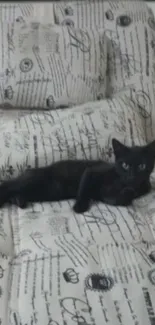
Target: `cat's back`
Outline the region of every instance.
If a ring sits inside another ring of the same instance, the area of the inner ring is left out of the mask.
[[[106,169],[109,168],[109,163],[106,162],[102,160],[63,160],[52,164],[52,172],[53,172],[55,176],[61,176],[65,178],[70,178],[73,180],[81,177],[85,170],[88,168],[94,167],[101,166]]]

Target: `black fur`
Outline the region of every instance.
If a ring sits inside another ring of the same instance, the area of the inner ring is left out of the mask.
[[[4,181],[0,186],[0,207],[6,203],[11,202],[16,204],[22,208],[26,207],[28,203],[33,202],[58,201],[76,198],[76,202],[74,206],[74,212],[79,213],[87,211],[91,201],[100,201],[104,203],[112,205],[127,206],[131,204],[133,200],[148,193],[151,187],[149,177],[154,168],[155,154],[155,141],[145,146],[128,147],[122,144],[117,140],[113,138],[112,143],[115,156],[115,163],[113,164],[99,160],[95,161],[85,160],[69,160],[56,162],[49,166],[30,170],[16,178],[8,181]]]

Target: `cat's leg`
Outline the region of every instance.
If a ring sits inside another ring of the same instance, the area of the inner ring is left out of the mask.
[[[4,182],[0,184],[0,207],[4,207],[2,206],[5,205],[7,203],[8,203],[11,198],[11,193],[10,189],[11,181],[4,181]]]
[[[7,203],[11,203],[16,204],[24,208],[25,207],[27,202],[26,195],[28,193],[30,193],[31,187],[33,183],[33,176],[32,171],[25,171],[24,173],[13,179],[6,181],[3,182],[0,186],[0,207]]]
[[[140,187],[135,190],[135,189],[127,187],[122,190],[116,199],[115,205],[126,206],[128,206],[132,204],[133,200],[140,197],[145,195],[150,192],[151,188],[151,186],[150,181],[144,181],[140,186]]]
[[[127,206],[131,205],[134,197],[134,193],[133,189],[129,188],[126,188],[122,190],[113,196],[105,197],[103,201],[102,202],[108,205],[115,206]]]
[[[145,181],[136,189],[134,197],[136,200],[136,198],[140,198],[140,197],[145,195],[149,193],[151,190],[151,184],[149,180],[148,180],[146,181]]]
[[[134,200],[135,194],[135,192],[133,188],[125,187],[127,188],[125,188],[122,190],[121,191],[116,198],[116,204],[114,205],[123,206],[127,206],[131,205],[133,200]]]
[[[15,197],[10,200],[10,203],[16,205],[22,209],[24,209],[28,206],[28,202],[24,196],[19,195]]]
[[[73,209],[76,213],[81,213],[86,212],[89,208],[90,202],[92,198],[91,194],[92,194],[94,179],[97,175],[90,169],[86,169],[81,179],[77,194],[75,206],[74,204]]]
[[[18,205],[19,207],[24,208],[26,207],[26,200],[21,195],[16,193],[13,188],[13,182],[11,181],[5,181],[7,182],[3,182],[0,186],[0,207],[1,207],[7,203]]]

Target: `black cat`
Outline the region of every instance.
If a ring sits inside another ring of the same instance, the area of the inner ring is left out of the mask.
[[[88,211],[91,201],[100,201],[106,204],[124,206],[130,205],[134,199],[144,195],[150,191],[151,187],[149,177],[154,168],[155,156],[155,141],[145,146],[140,146],[128,147],[124,145],[117,140],[113,138],[112,143],[115,156],[115,163],[113,164],[98,160],[67,160],[54,163],[49,166],[44,167],[27,171],[23,174],[16,178],[8,181],[4,181],[0,186],[0,207],[6,203],[11,202],[17,204],[20,208],[25,208],[29,202],[39,202],[64,200],[76,198],[76,202],[73,209],[77,213]]]

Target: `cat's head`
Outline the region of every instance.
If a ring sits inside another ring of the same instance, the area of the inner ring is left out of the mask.
[[[155,161],[155,140],[152,142],[144,146],[136,146],[130,147],[126,146],[120,142],[116,139],[112,139],[112,144],[114,152],[117,172],[124,181],[128,183],[134,183],[136,180],[136,183],[140,183],[143,181],[148,179],[153,170]]]

